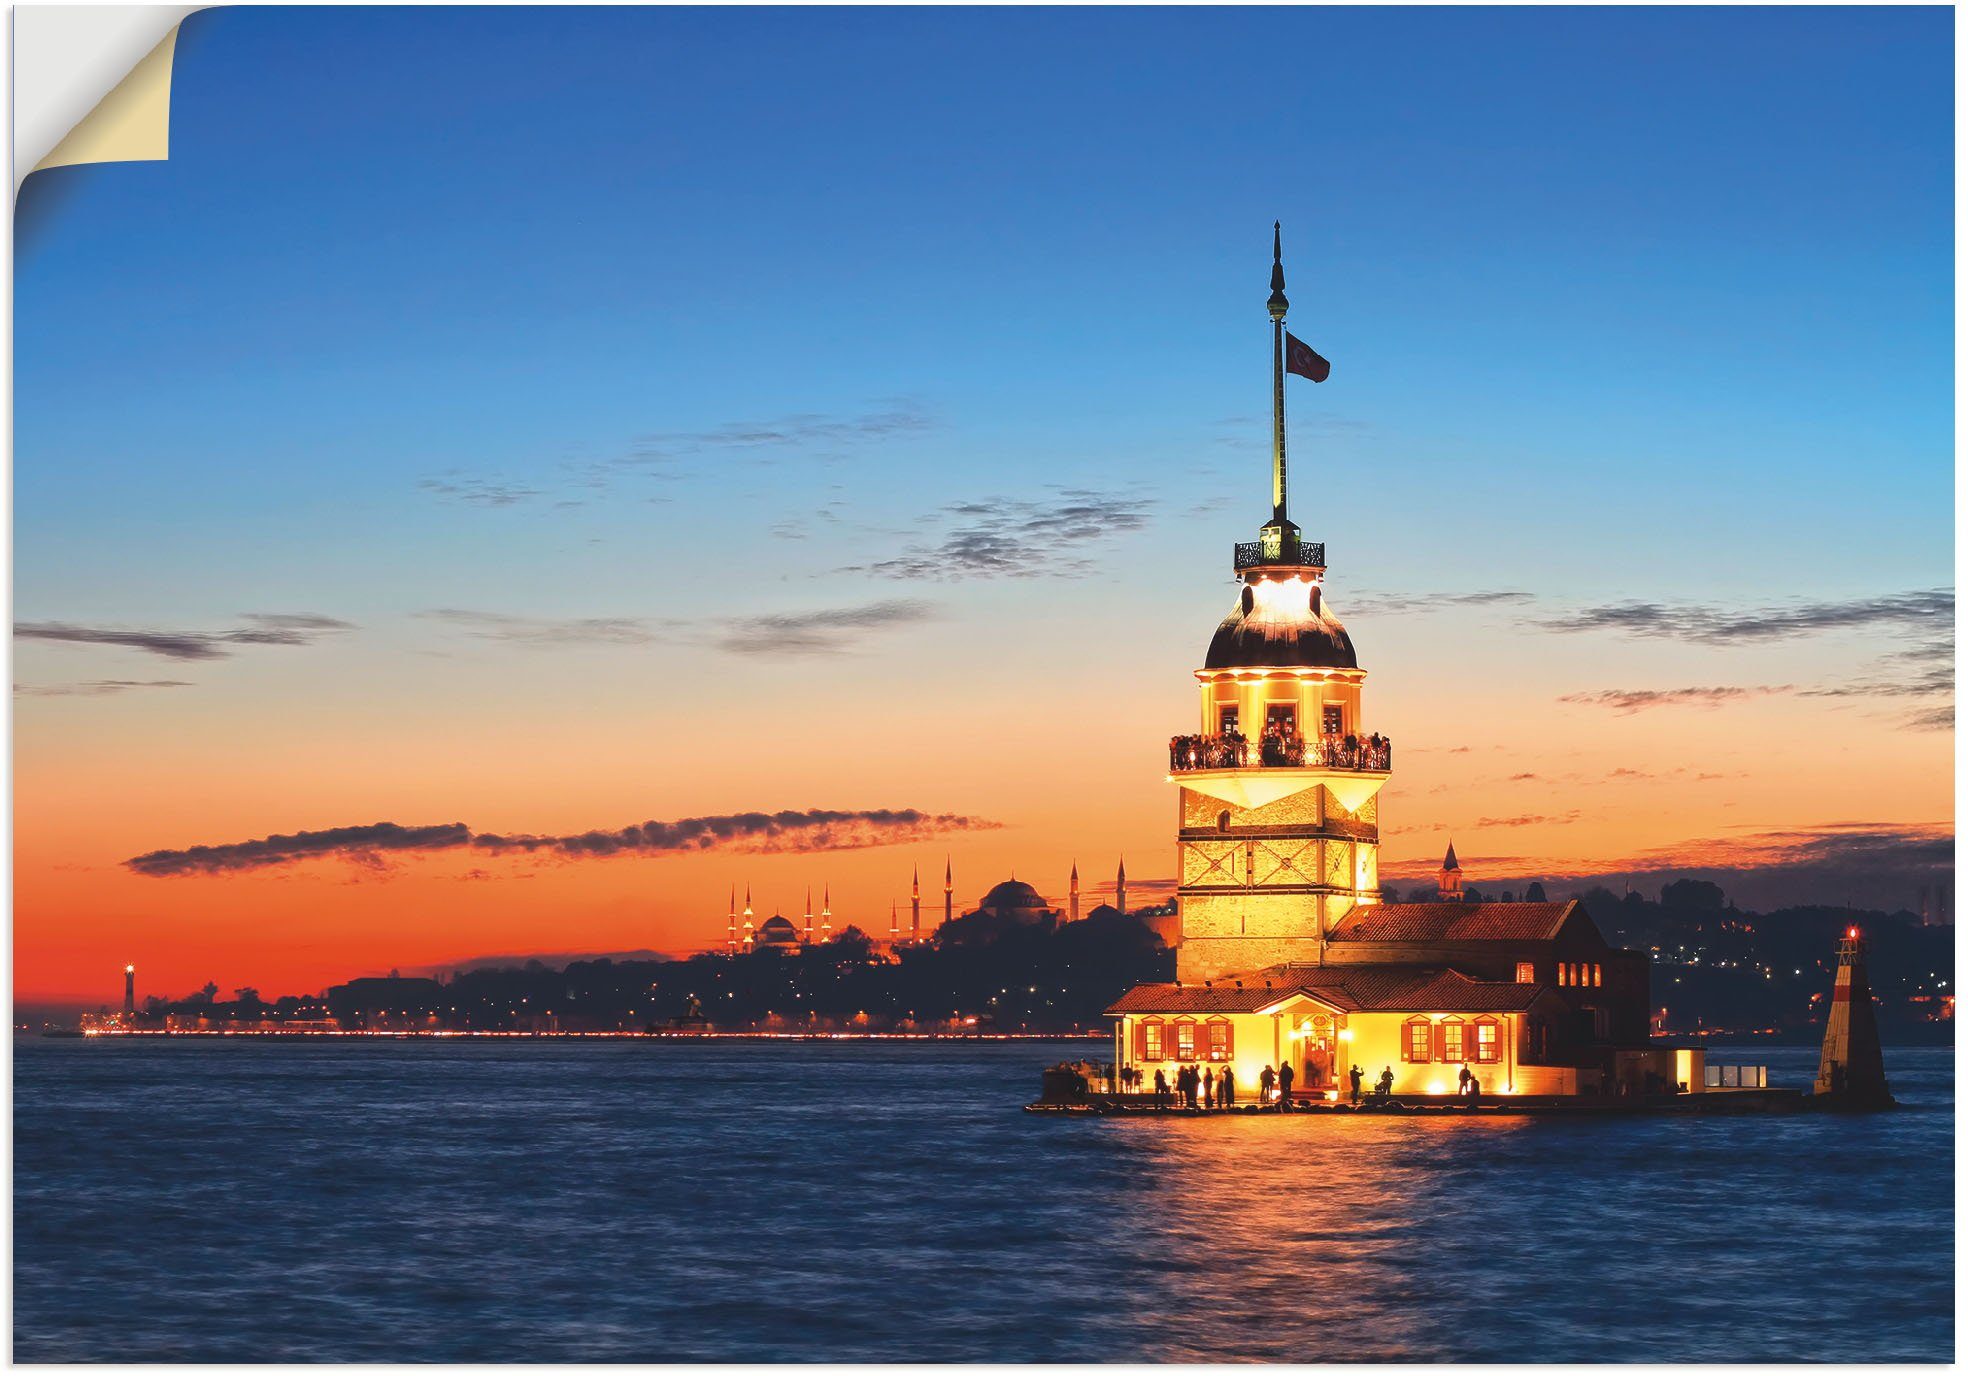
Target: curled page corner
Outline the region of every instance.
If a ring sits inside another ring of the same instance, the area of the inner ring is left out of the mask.
[[[29,173],[47,168],[97,162],[160,160],[168,157],[170,96],[174,50],[180,24],[200,6],[87,6],[21,5],[14,10],[15,132],[13,153],[16,193]]]

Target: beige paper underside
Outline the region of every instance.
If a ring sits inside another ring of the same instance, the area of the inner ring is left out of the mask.
[[[101,162],[159,160],[167,159],[172,65],[178,26],[173,26],[161,41],[146,55],[34,169],[38,169]]]

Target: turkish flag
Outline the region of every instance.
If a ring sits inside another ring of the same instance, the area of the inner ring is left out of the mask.
[[[1331,364],[1308,345],[1287,332],[1286,337],[1286,371],[1309,378],[1316,383],[1325,381],[1330,376]]]

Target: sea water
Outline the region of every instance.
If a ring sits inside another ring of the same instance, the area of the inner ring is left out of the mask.
[[[1023,1114],[1044,1063],[1083,1048],[1028,1044],[131,1040],[15,1040],[15,1359],[25,1361],[1136,1360],[1948,1360],[1953,1352],[1952,1053],[1891,1050],[1886,1065],[1904,1110],[1880,1115],[1460,1119],[1422,1116],[1135,1118]],[[1711,1057],[1769,1063],[1772,1083],[1807,1084],[1814,1051],[1763,1050]]]

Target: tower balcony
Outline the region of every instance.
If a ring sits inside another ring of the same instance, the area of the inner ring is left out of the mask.
[[[1318,568],[1326,568],[1324,542],[1308,542],[1289,538],[1280,540],[1262,540],[1235,544],[1233,554],[1233,570],[1238,573],[1254,568],[1284,566]]]
[[[1174,736],[1170,742],[1170,781],[1234,804],[1254,808],[1322,784],[1348,810],[1356,809],[1378,792],[1391,770],[1392,742],[1386,736],[1332,735],[1306,737],[1269,734],[1255,741],[1238,734]]]

